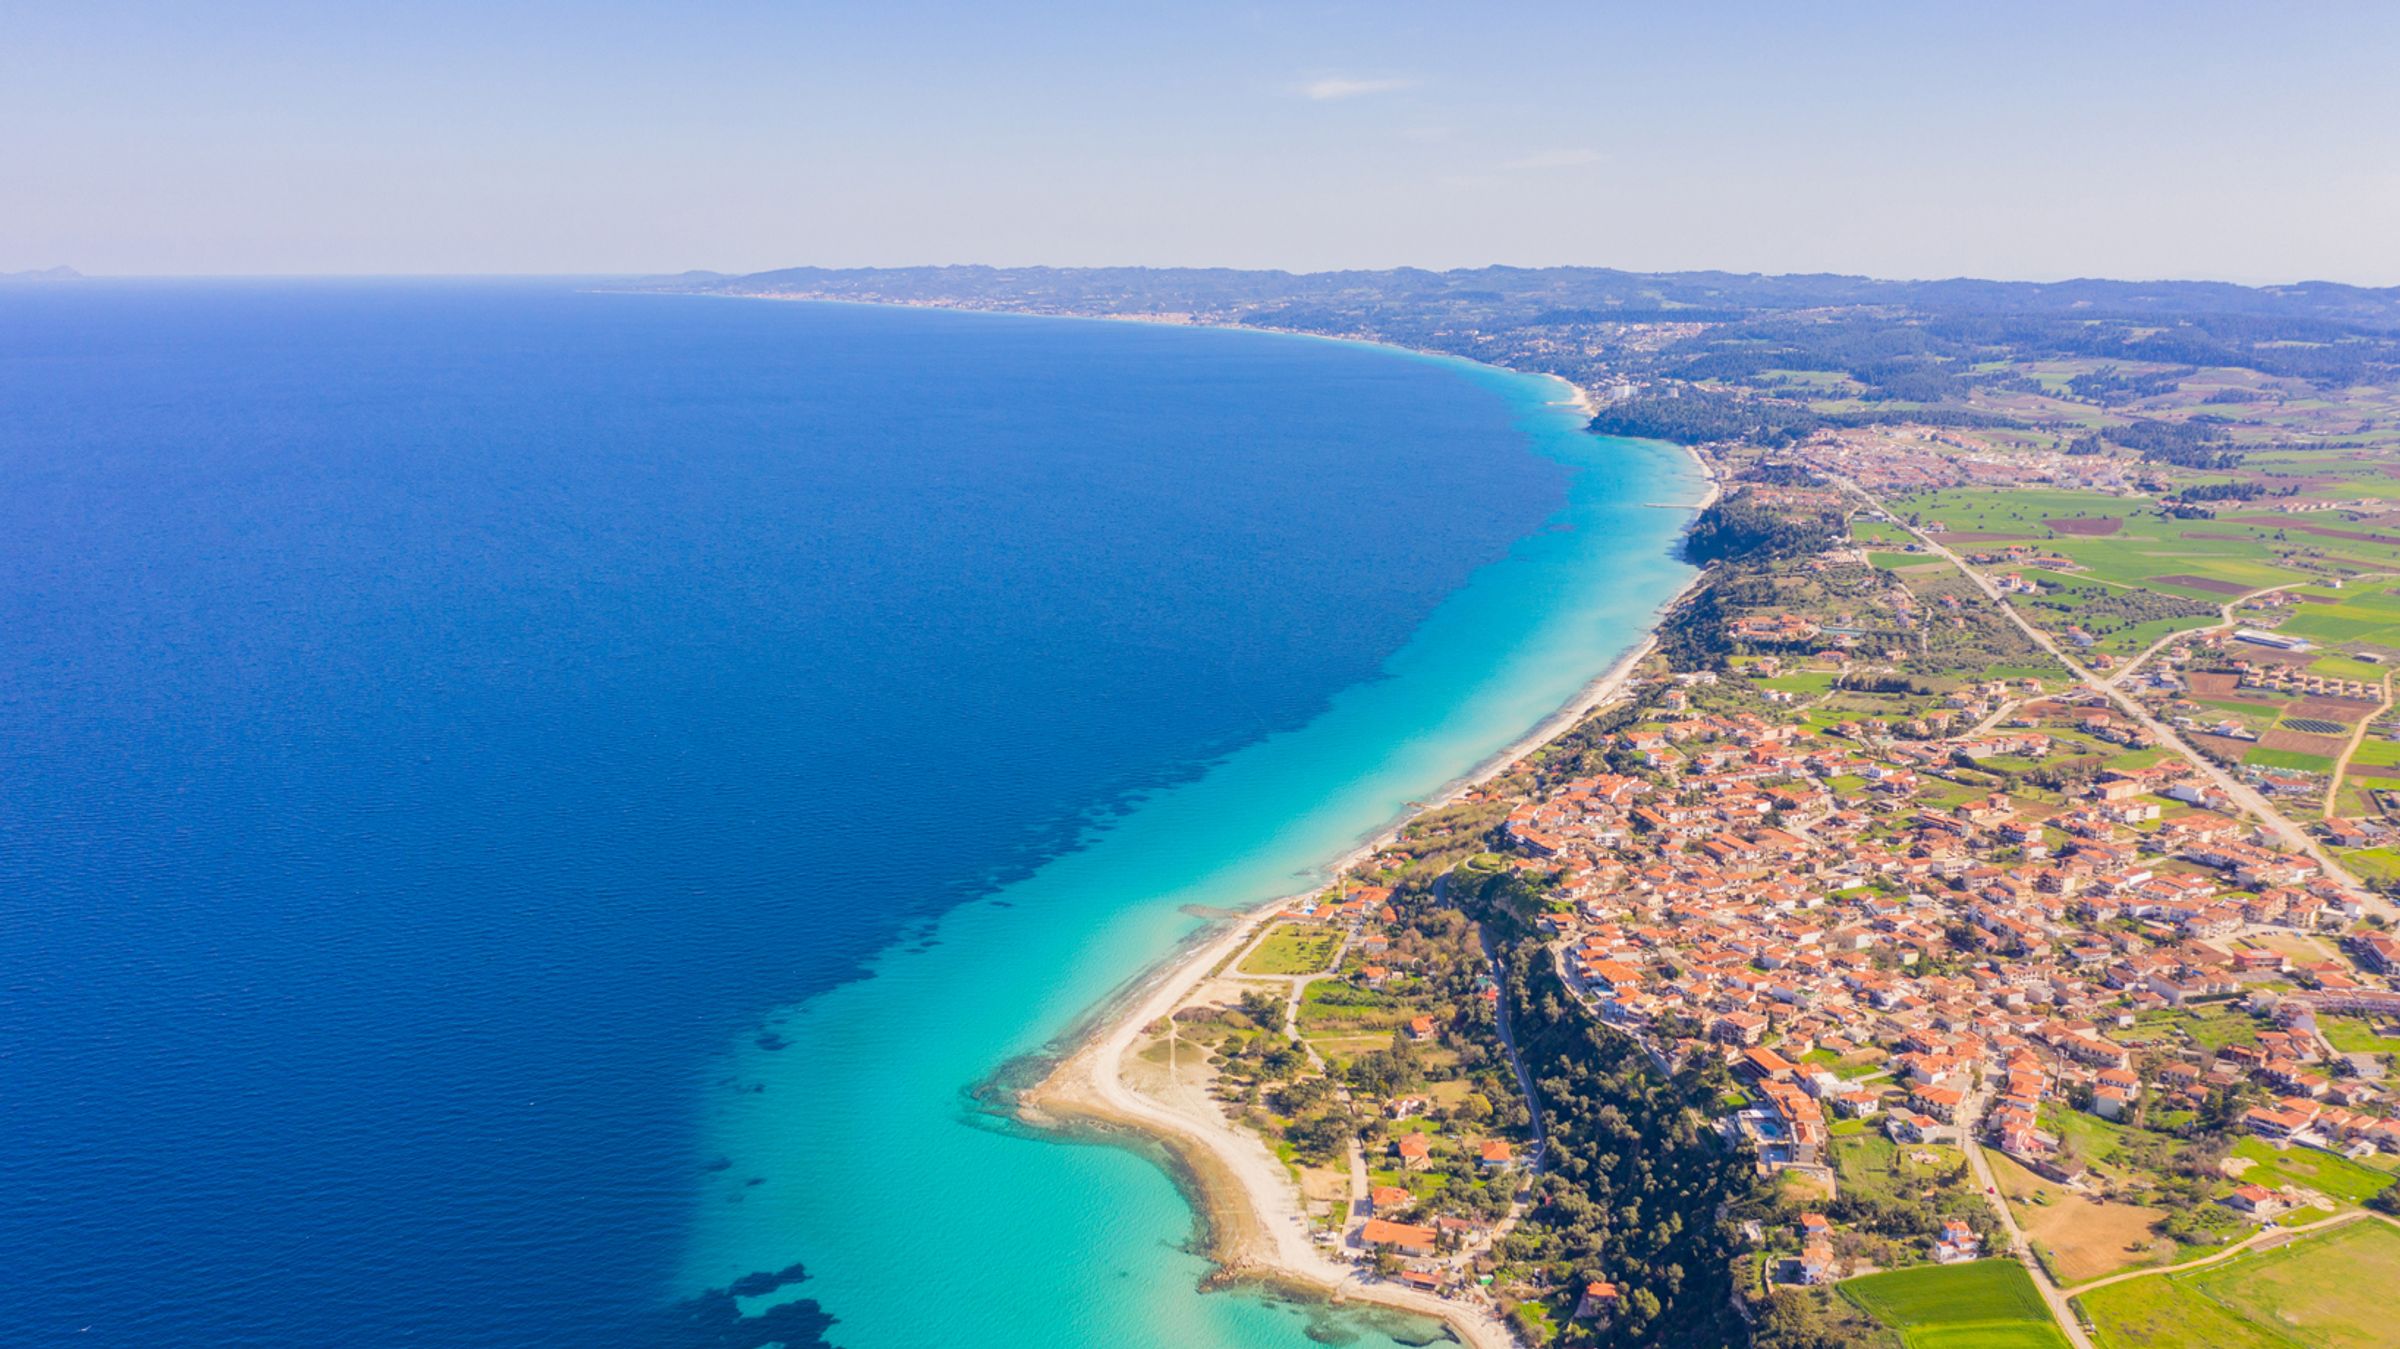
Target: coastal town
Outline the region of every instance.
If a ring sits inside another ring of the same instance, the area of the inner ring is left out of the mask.
[[[2191,687],[2288,691],[2319,715],[2359,723],[2382,710],[2381,684],[2306,672],[2308,646],[2247,625],[2181,629],[2138,667],[2046,655],[2036,634],[1990,656],[2024,664],[2007,678],[1924,680],[1906,634],[1911,621],[1995,631],[1988,598],[1926,602],[1903,584],[1881,592],[1854,533],[1902,530],[1888,511],[1824,486],[1735,489],[1787,519],[1840,519],[1824,547],[1753,568],[1830,583],[1842,603],[1723,618],[1726,668],[1674,672],[1660,659],[1628,700],[1421,822],[1331,891],[1293,906],[1229,967],[1225,988],[1290,979],[1290,996],[1240,993],[1250,1028],[1290,1060],[1277,1067],[1234,1036],[1221,1045],[1222,1098],[1270,1136],[1311,1199],[1325,1242],[1389,1280],[1510,1311],[1528,1338],[1569,1337],[1643,1290],[1596,1251],[1585,1270],[1522,1259],[1513,1242],[1543,1142],[1532,1102],[1508,1089],[1498,983],[1447,907],[1395,908],[1393,884],[1438,869],[1445,888],[1517,879],[1542,951],[1580,1008],[1669,1078],[1700,1064],[1723,1075],[1712,1124],[1761,1177],[1736,1296],[1756,1302],[1884,1271],[2011,1261],[2063,1313],[2070,1290],[2128,1270],[2182,1263],[2277,1232],[2360,1219],[2400,1166],[2400,1094],[2385,1077],[2400,1030],[2392,904],[2321,855],[2369,826],[2319,823],[2296,847],[2289,818],[2255,810],[2289,775],[2253,768],[2234,780],[2182,735],[2225,737],[2184,695]],[[1956,579],[1997,581],[2024,568],[2005,548],[1981,568],[1940,563]],[[1190,1018],[1208,1039],[1228,1011]]]
[[[1732,491],[1712,512],[1776,546],[1719,563],[1702,613],[1687,604],[1619,701],[1409,827],[1335,884],[1265,922],[1147,1049],[1195,1044],[1214,1098],[1288,1165],[1320,1246],[1375,1279],[1472,1306],[1529,1342],[1592,1343],[1659,1316],[1660,1296],[1607,1248],[1552,1254],[1541,1098],[1508,1038],[1507,972],[1492,954],[1493,930],[1517,920],[1578,1013],[1661,1080],[1706,1083],[1691,1109],[1755,1183],[1726,1197],[1733,1253],[1727,1293],[1761,1339],[1872,1341],[1879,1301],[1932,1278],[2085,1345],[2142,1271],[2177,1269],[2364,1222],[2379,1229],[2400,1159],[2400,1091],[2388,1074],[2400,1042],[2400,942],[2383,872],[2342,861],[2385,845],[2381,765],[2400,760],[2380,642],[2302,637],[2301,605],[2382,594],[2374,564],[2268,551],[2307,577],[2119,618],[2038,608],[2055,579],[2087,573],[2074,545],[1985,538],[1912,504],[1961,484],[1899,482],[1839,441],[1814,465],[1765,455],[1719,463]],[[2146,509],[2134,492],[2075,487],[2088,519]]]
[[[2027,1345],[2153,1349],[2383,1343],[2360,1293],[2400,1276],[2400,931],[2400,734],[2392,682],[2400,661],[2400,399],[2391,340],[2320,317],[2249,323],[2131,311],[2155,298],[2094,290],[2096,316],[1978,329],[1945,320],[1938,296],[1803,311],[1745,299],[1741,281],[1525,275],[1379,307],[1368,277],[1300,306],[1255,296],[1208,300],[1184,276],[816,274],[748,291],[1261,326],[1380,340],[1563,376],[1595,392],[1593,430],[1684,445],[1715,485],[1684,543],[1697,578],[1584,713],[1409,820],[1315,891],[1237,926],[1060,1071],[1042,1107],[1168,1142],[1204,1196],[1223,1274],[1437,1317],[1469,1344]]]

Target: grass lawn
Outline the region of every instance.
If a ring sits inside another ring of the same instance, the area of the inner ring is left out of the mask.
[[[2338,855],[2343,865],[2362,878],[2368,880],[2400,880],[2400,850],[2389,848],[2346,850]]]
[[[1846,1189],[1910,1201],[1934,1188],[1948,1183],[1963,1167],[1963,1155],[1955,1148],[1931,1144],[1898,1145],[1878,1132],[1860,1132],[1835,1136],[1830,1146],[1839,1180]]]
[[[2346,1053],[2384,1053],[2400,1051],[2400,1037],[2389,1037],[2378,1034],[2374,1023],[2363,1018],[2340,1016],[2321,1016],[2318,1020],[2319,1029],[2336,1050]]]
[[[1863,1276],[1840,1283],[1839,1289],[1865,1312],[1899,1332],[1910,1349],[2055,1349],[2068,1343],[2055,1324],[2024,1268],[2013,1260],[1991,1259],[1947,1266],[1924,1266]]]
[[[2095,1325],[2097,1342],[2109,1349],[2279,1349],[2290,1346],[2357,1349],[2394,1343],[2391,1291],[2400,1281],[2400,1231],[2370,1219],[2259,1255],[2243,1255],[2189,1273],[2133,1280],[2096,1291],[2079,1300]]]
[[[1239,967],[1240,973],[1260,975],[1287,975],[1317,973],[1329,968],[1341,936],[1335,929],[1314,925],[1279,923],[1245,956]]]

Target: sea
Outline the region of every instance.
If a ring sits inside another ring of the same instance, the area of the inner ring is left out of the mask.
[[[1217,917],[1321,882],[1328,863],[1527,733],[1633,644],[1689,575],[1676,543],[1703,484],[1670,447],[1590,436],[1558,381],[1382,347],[1262,332],[619,291],[600,281],[93,281],[0,288],[0,1343],[19,1346],[293,1346],[1271,1349],[1427,1343],[1440,1328],[1204,1283],[1193,1210],[1154,1156],[1029,1132],[1006,1110],[1006,1087]]]

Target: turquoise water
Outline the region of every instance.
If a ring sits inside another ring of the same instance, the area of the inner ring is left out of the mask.
[[[694,1212],[684,1291],[725,1288],[747,1275],[804,1265],[806,1280],[745,1300],[749,1312],[804,1297],[837,1319],[827,1338],[850,1349],[936,1345],[1264,1349],[1330,1338],[1369,1345],[1398,1342],[1381,1330],[1243,1292],[1198,1293],[1207,1266],[1190,1251],[1194,1217],[1159,1166],[1129,1151],[1032,1137],[986,1112],[973,1093],[1005,1062],[1054,1047],[1084,1013],[1171,952],[1201,925],[1184,907],[1246,908],[1313,884],[1325,865],[1538,725],[1635,641],[1691,572],[1673,554],[1688,511],[1650,504],[1696,501],[1701,485],[1687,458],[1664,446],[1589,437],[1554,381],[1393,352],[1388,360],[1429,362],[1501,399],[1525,447],[1572,470],[1566,508],[1442,602],[1374,680],[1348,687],[1314,720],[1235,750],[1196,779],[1149,795],[1073,851],[984,899],[948,911],[917,941],[885,950],[862,978],[769,1017],[765,1041],[742,1037],[703,1103],[702,1161],[717,1167]]]
[[[1160,1169],[1136,1154],[1018,1136],[967,1095],[1189,934],[1186,901],[1229,907],[1276,894],[1533,724],[1629,641],[1680,574],[1668,550],[1690,477],[1667,450],[1588,439],[1546,382],[1376,348],[1255,333],[587,291],[561,283],[149,281],[0,289],[0,1243],[0,1341],[90,1349],[412,1343],[455,1349],[751,1349],[768,1344],[849,1346],[1290,1345],[1345,1329],[1241,1294],[1199,1296],[1189,1214]]]

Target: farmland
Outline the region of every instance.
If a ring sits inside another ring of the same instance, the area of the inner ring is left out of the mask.
[[[2042,551],[2072,560],[2092,579],[2218,603],[2232,594],[2308,580],[2320,565],[2309,555],[2324,552],[2306,535],[2293,536],[2284,525],[2168,517],[2146,502],[2097,493],[2028,488],[1938,491],[1896,500],[1890,504],[1902,517],[1943,524],[1951,546],[1965,552],[2015,542],[2038,542]]]

